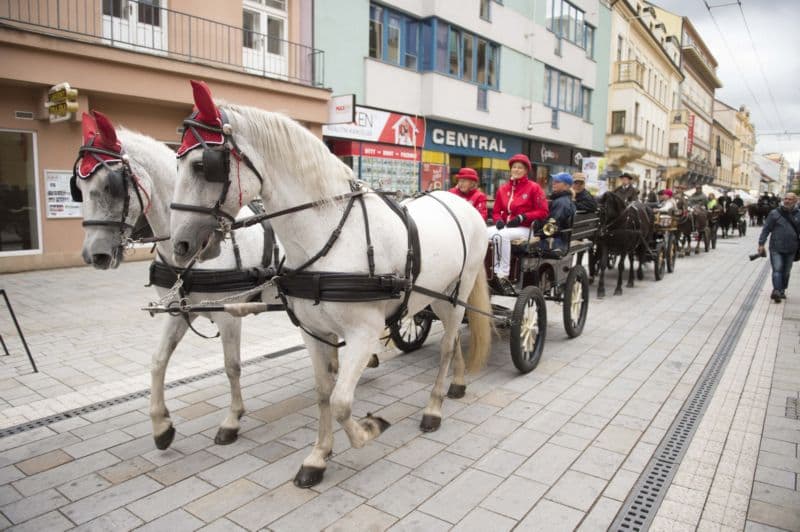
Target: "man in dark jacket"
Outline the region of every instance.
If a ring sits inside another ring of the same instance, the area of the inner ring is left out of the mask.
[[[553,192],[550,198],[549,205],[549,218],[555,221],[559,231],[554,234],[552,240],[549,237],[541,241],[541,247],[548,249],[557,249],[566,250],[568,243],[567,235],[562,232],[563,229],[569,228],[576,210],[571,188],[573,184],[573,179],[569,173],[563,172],[551,176],[552,178],[552,188]]]
[[[786,298],[785,290],[788,285],[791,269],[795,254],[800,244],[797,231],[800,230],[800,210],[797,206],[797,197],[792,191],[785,194],[781,206],[771,211],[766,218],[763,228],[758,240],[758,254],[765,255],[764,245],[770,233],[769,254],[772,271],[772,279],[773,289],[771,298],[777,303]]]
[[[575,194],[574,199],[576,210],[584,212],[596,212],[597,208],[597,204],[595,199],[585,187],[585,174],[579,172],[572,175],[573,181],[572,189]]]
[[[624,200],[626,204],[638,200],[639,191],[632,184],[632,176],[626,172],[621,174],[620,179],[622,184],[613,191]]]

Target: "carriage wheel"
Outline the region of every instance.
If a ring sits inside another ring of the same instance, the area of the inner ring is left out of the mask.
[[[522,291],[517,300],[512,313],[512,323],[510,333],[510,349],[513,362],[516,368],[522,373],[527,373],[533,370],[539,363],[545,340],[547,323],[547,314],[544,296],[539,288],[535,286],[527,286]]]
[[[564,327],[567,334],[570,338],[574,338],[580,335],[584,327],[588,311],[589,297],[589,285],[587,273],[582,266],[577,265],[570,270],[565,283],[564,290],[564,295],[562,306]]]
[[[667,272],[672,273],[674,272],[677,255],[677,241],[675,235],[671,233],[667,233],[665,246],[666,250],[666,268]]]
[[[711,232],[709,227],[706,227],[703,232],[702,236],[704,245],[704,250],[705,252],[709,252],[710,248],[710,232]]]
[[[666,264],[666,256],[665,247],[663,242],[658,242],[656,245],[654,260],[653,259],[654,267],[654,276],[656,281],[660,281],[663,277]]]
[[[712,232],[711,233],[711,247],[712,249],[716,249],[718,235],[717,234],[718,229],[715,225]]]
[[[390,328],[390,336],[392,340],[399,349],[407,353],[419,349],[424,343],[427,338],[431,328],[433,318],[432,311],[426,309],[416,314],[412,317],[407,316],[395,322]]]

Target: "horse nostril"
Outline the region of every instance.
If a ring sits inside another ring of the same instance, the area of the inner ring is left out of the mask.
[[[181,257],[188,255],[189,246],[187,241],[178,241],[173,246],[173,251],[176,256]]]
[[[111,256],[107,254],[93,254],[91,257],[91,264],[100,269],[107,269],[111,263]]]

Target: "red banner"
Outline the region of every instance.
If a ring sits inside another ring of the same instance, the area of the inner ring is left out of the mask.
[[[693,145],[694,132],[695,116],[694,114],[690,114],[689,118],[688,129],[687,152],[687,156],[690,156],[692,151]]]
[[[423,191],[444,190],[448,189],[448,166],[444,165],[428,163],[422,163],[422,169],[420,189]]]

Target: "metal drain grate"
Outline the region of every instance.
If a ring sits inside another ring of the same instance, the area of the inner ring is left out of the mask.
[[[800,415],[798,401],[797,397],[787,397],[786,400],[785,413],[785,417],[796,420],[800,419]]]
[[[131,393],[111,399],[106,400],[31,421],[0,430],[0,438],[25,432],[61,421],[141,398],[149,396],[151,391],[147,389]],[[225,369],[224,367],[166,383],[164,389],[171,389],[186,384],[195,382],[224,373]],[[248,360],[242,363],[243,367],[252,365],[270,359],[278,358],[303,349],[305,345],[297,345],[291,347]]]
[[[640,532],[648,529],[668,489],[712,396],[720,377],[739,338],[769,271],[768,262],[763,267],[736,315],[730,324],[696,384],[644,470],[608,530],[620,532]]]

